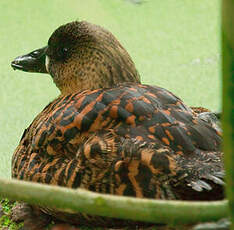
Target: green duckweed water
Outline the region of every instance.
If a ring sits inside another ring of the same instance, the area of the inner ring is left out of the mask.
[[[0,118],[0,176],[10,177],[11,156],[24,130],[47,103],[57,96],[59,93],[48,75],[28,73],[12,70],[10,63],[15,57],[45,45],[50,35],[59,25],[75,20],[86,20],[103,26],[111,30],[127,49],[135,62],[144,83],[157,84],[170,90],[183,99],[188,105],[208,107],[213,110],[219,110],[221,85],[220,74],[220,0],[198,0],[194,1],[188,0],[146,0],[141,4],[133,4],[128,0],[43,0],[38,1],[26,0],[0,0],[0,7]]]

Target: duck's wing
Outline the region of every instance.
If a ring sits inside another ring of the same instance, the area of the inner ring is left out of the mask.
[[[154,155],[152,155],[157,166],[163,168],[162,178],[166,175],[168,178],[166,183],[161,183],[162,185],[168,184],[172,185],[172,189],[170,193],[175,195],[178,199],[195,200],[221,199],[224,195],[223,190],[224,167],[223,169],[222,153],[220,149],[222,133],[219,122],[214,114],[206,112],[195,113],[189,108],[178,98],[166,90],[158,87],[146,86],[140,86],[144,90],[143,96],[151,102],[147,104],[147,100],[136,99],[136,104],[141,104],[141,107],[137,106],[135,114],[147,114],[146,110],[150,110],[150,105],[156,106],[154,112],[150,115],[148,119],[144,119],[140,124],[133,127],[125,128],[131,136],[139,141],[145,141],[148,145],[153,142]],[[147,156],[153,151],[149,149],[143,153]],[[159,159],[162,151],[164,160]],[[170,197],[168,192],[168,196],[164,195],[164,197]]]
[[[158,87],[136,84],[126,84],[112,89],[104,89],[89,91],[58,98],[48,105],[37,117],[25,132],[13,157],[12,176],[21,179],[72,187],[82,186],[91,190],[114,194],[164,198],[172,198],[173,196],[160,195],[165,185],[170,185],[167,189],[167,193],[173,193],[175,197],[184,198],[176,193],[179,186],[188,187],[197,192],[201,190],[210,190],[209,180],[219,185],[223,174],[223,165],[220,152],[221,134],[213,125],[198,116],[178,98],[168,91]],[[128,175],[132,175],[131,180]]]

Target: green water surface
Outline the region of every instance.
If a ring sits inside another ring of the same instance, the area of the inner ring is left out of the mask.
[[[170,90],[180,97],[189,105],[206,107],[215,110],[220,110],[220,93],[221,89],[220,70],[220,0],[146,0],[141,4],[132,4],[130,0],[19,0],[0,0],[0,137],[0,176],[10,177],[11,156],[20,139],[24,129],[28,126],[36,115],[42,110],[44,106],[59,94],[48,75],[28,73],[12,70],[10,63],[15,57],[29,52],[46,44],[51,33],[60,25],[75,20],[86,20],[103,26],[111,30],[127,49],[135,62],[144,83],[160,85]]]

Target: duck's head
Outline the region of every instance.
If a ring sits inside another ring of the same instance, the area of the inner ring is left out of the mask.
[[[131,58],[127,52],[118,41],[110,32],[99,26],[83,21],[80,22],[76,21],[61,26],[53,32],[46,47],[36,50],[26,55],[17,57],[11,64],[14,69],[19,69],[24,71],[33,72],[48,73],[52,76],[53,80],[63,95],[72,93],[88,89],[92,89],[113,87],[122,82],[140,82],[139,75]]]

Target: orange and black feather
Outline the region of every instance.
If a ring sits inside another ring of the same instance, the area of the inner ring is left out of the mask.
[[[208,123],[194,115],[193,111],[178,98],[168,91],[159,87],[130,83],[126,83],[114,88],[108,89],[89,90],[57,98],[46,107],[36,118],[23,135],[21,142],[14,155],[13,162],[12,176],[21,179],[76,188],[83,187],[93,191],[123,195],[142,197],[171,199],[175,198],[184,199],[176,193],[176,185],[189,186],[196,190],[212,190],[208,183],[200,181],[206,180],[221,183],[218,178],[219,172],[223,172],[220,149],[221,139],[221,134]],[[171,195],[161,195],[163,187],[167,183],[171,184]],[[130,171],[131,167],[137,172],[130,179]]]

